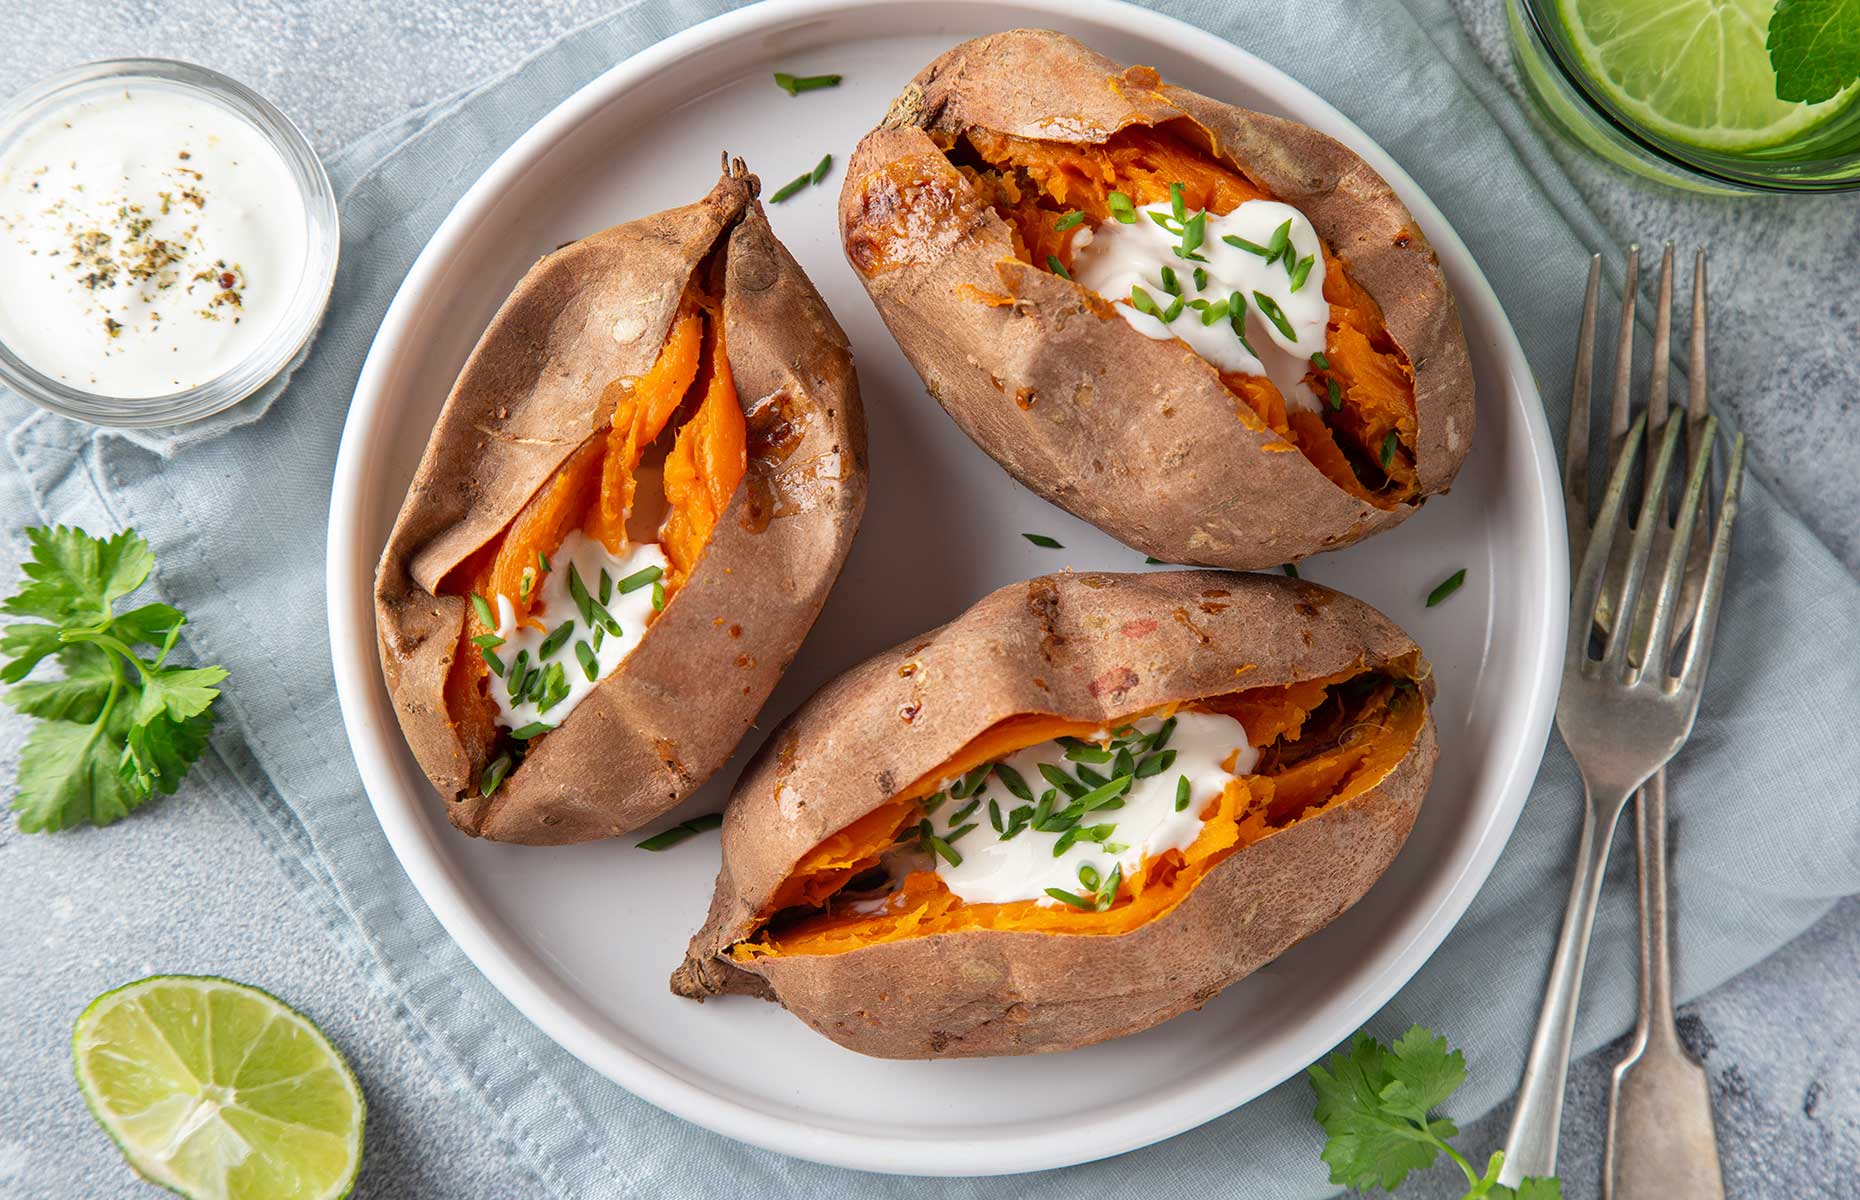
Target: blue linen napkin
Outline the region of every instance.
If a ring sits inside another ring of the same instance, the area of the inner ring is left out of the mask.
[[[737,1145],[654,1109],[593,1073],[542,1036],[478,975],[424,907],[389,851],[345,752],[330,743],[340,723],[330,674],[322,573],[328,482],[348,400],[376,327],[411,261],[458,196],[518,133],[610,64],[730,5],[710,0],[634,3],[484,84],[387,126],[329,161],[343,208],[342,266],[322,336],[290,382],[213,421],[163,436],[92,432],[0,394],[0,428],[41,519],[141,529],[159,555],[158,592],[190,613],[192,652],[234,672],[213,765],[190,786],[223,788],[276,830],[269,840],[312,907],[391,1000],[408,1040],[482,1107],[487,1130],[550,1196],[921,1195],[924,1183],[826,1168]],[[1755,480],[1749,488],[1711,684],[1697,733],[1673,772],[1681,995],[1696,995],[1763,957],[1860,885],[1860,816],[1848,802],[1860,755],[1837,731],[1860,689],[1860,661],[1826,653],[1828,631],[1860,628],[1860,587]],[[1474,250],[1517,328],[1559,428],[1568,389],[1570,345],[1585,258],[1608,238],[1471,48],[1446,0],[1312,0],[1293,9],[1267,0],[1161,0],[1156,6],[1247,47],[1325,95],[1407,167]],[[1568,756],[1554,740],[1530,803],[1492,877],[1452,937],[1372,1025],[1384,1037],[1417,1020],[1446,1031],[1478,1064],[1451,1115],[1468,1120],[1514,1088],[1567,885],[1579,785]],[[1169,1142],[1103,1163],[1016,1179],[945,1181],[935,1191],[958,1197],[1058,1197],[1125,1190],[1276,1197],[1328,1195],[1306,1084],[1296,1079],[1250,1105]],[[1590,1049],[1627,1027],[1633,1002],[1632,960],[1631,854],[1619,854],[1599,920],[1577,1043]]]

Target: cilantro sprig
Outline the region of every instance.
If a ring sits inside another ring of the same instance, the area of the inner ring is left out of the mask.
[[[0,628],[0,682],[12,685],[5,697],[13,707],[37,720],[20,754],[13,808],[22,832],[54,831],[85,823],[104,825],[119,820],[157,794],[172,794],[206,746],[225,669],[167,665],[187,618],[169,604],[151,603],[119,613],[116,605],[147,581],[155,559],[146,541],[130,529],[107,539],[92,538],[81,529],[57,526],[26,529],[32,557],[22,568],[26,580],[0,607],[7,616],[35,618]],[[47,659],[62,667],[62,678],[26,680]]]
[[[1321,1158],[1331,1167],[1330,1183],[1363,1190],[1379,1187],[1392,1193],[1411,1172],[1433,1166],[1442,1151],[1461,1168],[1469,1182],[1465,1200],[1562,1200],[1560,1182],[1554,1178],[1526,1177],[1515,1189],[1496,1182],[1505,1158],[1503,1150],[1493,1152],[1482,1175],[1447,1140],[1460,1132],[1453,1120],[1433,1114],[1466,1079],[1464,1055],[1425,1027],[1415,1025],[1391,1045],[1384,1045],[1366,1032],[1358,1032],[1347,1047],[1333,1052],[1325,1062],[1306,1069],[1316,1098],[1314,1116],[1329,1135]]]

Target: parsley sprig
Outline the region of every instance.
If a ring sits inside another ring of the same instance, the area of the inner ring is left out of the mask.
[[[187,618],[173,606],[152,602],[119,614],[117,604],[147,581],[155,560],[147,542],[131,529],[108,539],[94,539],[81,529],[59,526],[26,529],[32,557],[22,568],[26,580],[0,607],[0,614],[35,619],[0,629],[0,681],[12,685],[5,697],[13,707],[37,720],[20,754],[13,807],[22,832],[54,831],[85,823],[104,825],[120,819],[158,793],[172,794],[205,747],[214,719],[212,708],[227,673],[223,668],[167,665]],[[25,681],[47,659],[56,659],[63,678]]]
[[[1525,1178],[1515,1189],[1496,1182],[1505,1158],[1503,1150],[1493,1152],[1482,1174],[1446,1141],[1460,1132],[1452,1120],[1434,1114],[1466,1078],[1464,1055],[1425,1027],[1415,1025],[1388,1047],[1366,1032],[1358,1032],[1347,1047],[1333,1052],[1325,1062],[1306,1069],[1316,1098],[1314,1116],[1329,1135],[1321,1157],[1331,1168],[1330,1183],[1357,1189],[1381,1188],[1393,1192],[1411,1172],[1433,1166],[1442,1151],[1461,1168],[1469,1182],[1465,1200],[1562,1200],[1560,1182],[1554,1178]]]

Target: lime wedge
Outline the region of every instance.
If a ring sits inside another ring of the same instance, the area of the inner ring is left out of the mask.
[[[1570,40],[1589,76],[1624,115],[1653,133],[1698,148],[1733,154],[1777,145],[1803,134],[1846,108],[1853,89],[1814,106],[1785,102],[1776,98],[1776,81],[1766,48],[1767,28],[1776,0],[1559,0],[1558,7]]]
[[[146,1179],[196,1200],[337,1200],[350,1192],[360,1162],[366,1103],[343,1057],[308,1019],[264,991],[220,978],[156,975],[103,994],[86,1007],[73,1030],[75,1072],[89,1108],[136,1171]]]

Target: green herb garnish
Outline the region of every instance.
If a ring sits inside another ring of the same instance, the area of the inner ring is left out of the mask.
[[[702,832],[718,829],[723,821],[722,813],[703,814],[680,823],[636,843],[636,848],[655,852],[662,851]]]
[[[1184,299],[1178,295],[1165,311],[1160,314],[1160,318],[1165,324],[1173,322],[1183,311],[1185,304]]]
[[[527,602],[535,584],[536,572],[534,567],[526,566],[521,572],[519,584],[519,593],[520,599]]]
[[[1184,222],[1181,244],[1173,250],[1178,257],[1194,261],[1206,261],[1196,252],[1203,243],[1205,236],[1206,214],[1204,209]]]
[[[973,769],[954,787],[950,788],[950,794],[958,798],[966,798],[982,789],[992,769],[992,764],[985,763]]]
[[[810,182],[815,185],[821,183],[829,172],[834,158],[830,153],[823,156],[810,174]]]
[[[499,623],[488,601],[481,595],[475,592],[470,595],[471,602],[480,623],[488,628],[493,629],[497,628]]]
[[[1061,739],[1066,747],[1064,755],[1067,759],[1075,762],[1104,763],[1111,761],[1112,752],[1088,742],[1073,738]]]
[[[1133,285],[1131,293],[1131,303],[1138,311],[1148,315],[1160,317],[1161,311],[1149,294],[1139,285]]]
[[[1469,1185],[1466,1200],[1562,1200],[1561,1184],[1554,1178],[1526,1178],[1514,1189],[1496,1182],[1505,1158],[1503,1150],[1493,1152],[1482,1175],[1445,1139],[1459,1135],[1454,1121],[1433,1114],[1466,1079],[1464,1056],[1423,1026],[1415,1025],[1388,1047],[1365,1032],[1358,1032],[1347,1047],[1336,1050],[1323,1062],[1306,1069],[1316,1100],[1314,1116],[1326,1131],[1327,1141],[1321,1157],[1330,1168],[1330,1183],[1350,1188],[1395,1190],[1411,1171],[1429,1168],[1443,1151],[1463,1170]]]
[[[1178,754],[1172,749],[1150,755],[1137,764],[1134,774],[1136,778],[1148,778],[1165,771],[1172,766]]]
[[[1068,280],[1073,278],[1057,256],[1048,254],[1047,259],[1047,264],[1052,273]]]
[[[960,866],[963,858],[946,839],[932,834],[926,838],[929,848],[946,861],[951,867]]]
[[[1342,406],[1342,396],[1340,387],[1335,377],[1327,377],[1327,403],[1333,411],[1340,410]]]
[[[1095,904],[1072,893],[1055,887],[1045,888],[1045,893],[1049,896],[1082,911],[1094,911]]]
[[[1208,273],[1204,267],[1198,266],[1193,269],[1193,277],[1197,291],[1206,289],[1208,281]]]
[[[559,651],[576,629],[572,618],[561,623],[547,634],[537,651],[538,661],[544,661],[550,659]]]
[[[1082,210],[1072,210],[1063,215],[1053,226],[1055,231],[1063,232],[1076,227],[1084,222],[1086,215]]]
[[[587,680],[593,682],[597,680],[599,675],[599,664],[595,652],[588,642],[578,640],[574,647],[574,652]]]
[[[1107,197],[1107,205],[1112,216],[1121,223],[1128,224],[1135,223],[1137,216],[1133,202],[1129,196],[1119,191],[1111,191]]]
[[[1315,352],[1310,357],[1310,361],[1318,368],[1322,370],[1328,370],[1330,365],[1326,356],[1323,352]]]
[[[1263,315],[1289,340],[1296,342],[1296,335],[1284,313],[1273,298],[1263,292],[1255,291],[1253,297]]]
[[[1188,809],[1191,790],[1189,781],[1184,774],[1178,778],[1175,797],[1175,810],[1179,812]]]
[[[992,765],[993,772],[1014,796],[1022,800],[1032,802],[1033,795],[1024,778],[1019,772],[1004,762],[998,762]]]
[[[663,569],[656,565],[646,567],[627,576],[618,582],[618,591],[622,594],[628,594],[648,584],[659,580],[663,574]]]
[[[1071,798],[1076,798],[1085,794],[1089,789],[1055,765],[1042,762],[1037,766],[1043,777],[1057,789],[1064,792]]]
[[[1379,463],[1386,470],[1391,466],[1398,443],[1397,433],[1391,430],[1382,441],[1379,452]]]
[[[1241,250],[1263,257],[1268,257],[1273,254],[1267,247],[1235,235],[1223,235],[1221,240],[1227,244]]]
[[[604,606],[610,602],[613,594],[613,579],[607,570],[603,568],[600,576],[598,598],[600,603]]]
[[[781,187],[769,197],[770,203],[781,203],[812,183],[812,172],[802,174]]]
[[[665,606],[668,597],[662,580],[655,580],[652,585],[651,602],[652,607],[655,612],[662,612]]]
[[[511,731],[510,736],[514,739],[521,741],[528,741],[555,727],[545,722],[538,721],[529,723]]]
[[[1042,534],[1023,532],[1021,536],[1034,545],[1042,548],[1053,549],[1060,549],[1064,548],[1061,543],[1049,536]]]
[[[792,97],[808,91],[835,87],[839,85],[843,77],[838,74],[827,74],[808,76],[797,76],[784,72],[774,72],[774,81]]]
[[[1245,330],[1246,302],[1241,293],[1236,291],[1231,293],[1228,301],[1229,307],[1229,319],[1233,331],[1249,354],[1257,355],[1251,346]]]
[[[119,614],[116,604],[145,583],[155,563],[147,542],[132,530],[99,540],[74,527],[26,528],[31,558],[21,566],[26,579],[0,607],[9,616],[35,618],[0,629],[0,682],[11,684],[7,702],[36,721],[19,749],[14,809],[21,832],[54,831],[85,823],[106,825],[124,817],[157,794],[172,794],[205,749],[226,671],[218,666],[192,668],[166,665],[187,619],[177,608],[153,602]],[[64,671],[61,679],[22,682],[46,658],[55,658]],[[137,646],[151,647],[155,653],[145,658]]]
[[[548,558],[544,553],[538,550],[537,555],[537,564],[539,574],[546,574],[552,571],[552,567]]]
[[[1282,565],[1281,569],[1284,575],[1290,578],[1299,579],[1300,577],[1299,571],[1296,565],[1288,562]]]
[[[512,767],[512,758],[505,752],[488,764],[481,776],[479,787],[481,796],[490,797],[502,783]]]
[[[1294,292],[1300,290],[1307,280],[1315,261],[1315,256],[1306,256],[1297,262],[1295,266],[1288,267],[1289,283],[1290,290]],[[1289,255],[1286,260],[1288,264],[1292,261]]]
[[[1173,296],[1180,296],[1181,292],[1179,278],[1172,267],[1166,265],[1161,268],[1160,274],[1161,284],[1165,292]]]
[[[997,800],[990,798],[987,809],[992,827],[999,835],[1005,832],[1002,813]]]
[[[1173,216],[1178,221],[1185,221],[1187,217],[1185,198],[1185,184],[1181,182],[1170,183],[1170,199]]]
[[[497,676],[501,678],[506,674],[506,668],[500,657],[493,651],[488,648],[481,648],[480,654],[489,669]]]
[[[1766,43],[1775,80],[1776,98],[1789,102],[1816,103],[1830,99],[1860,77],[1860,4],[1852,0],[1779,0],[1768,22]]]
[[[1281,225],[1276,228],[1266,247],[1268,265],[1287,252],[1290,246],[1290,233],[1293,219],[1287,218]]]
[[[1465,568],[1461,568],[1438,584],[1429,594],[1425,606],[1430,608],[1438,605],[1462,586],[1467,573]]]

